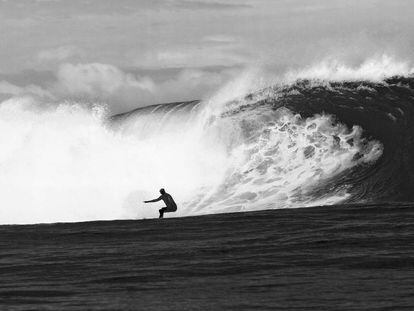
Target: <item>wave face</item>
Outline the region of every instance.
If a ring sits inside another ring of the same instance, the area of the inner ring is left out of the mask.
[[[0,138],[3,147],[0,153],[0,198],[2,223],[28,223],[106,219],[155,217],[158,209],[140,203],[145,199],[150,199],[157,195],[157,189],[163,187],[174,196],[179,205],[177,216],[333,204],[348,202],[408,201],[413,199],[413,127],[414,78],[395,77],[381,82],[321,82],[306,80],[261,90],[239,99],[223,102],[212,101],[176,103],[147,107],[107,119],[101,110],[88,110],[76,105],[62,105],[55,109],[38,109],[31,101],[14,99],[2,103],[0,107]]]

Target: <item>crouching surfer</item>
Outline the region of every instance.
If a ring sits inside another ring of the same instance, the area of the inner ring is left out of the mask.
[[[161,208],[159,211],[159,218],[163,218],[164,213],[169,212],[174,212],[177,210],[177,206],[175,202],[170,194],[166,193],[166,192],[163,188],[161,189],[160,190],[161,196],[156,199],[145,201],[143,202],[145,203],[149,203],[156,202],[162,200],[163,200],[166,206],[166,207]]]

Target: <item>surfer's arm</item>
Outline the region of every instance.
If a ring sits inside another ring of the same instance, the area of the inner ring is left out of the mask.
[[[162,197],[161,195],[159,198],[151,200],[145,201],[143,202],[146,203],[150,203],[159,201],[163,198]]]

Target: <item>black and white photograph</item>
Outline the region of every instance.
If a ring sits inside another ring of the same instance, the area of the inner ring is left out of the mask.
[[[0,311],[50,310],[241,311],[257,310],[304,310],[414,311],[414,0],[0,0]]]

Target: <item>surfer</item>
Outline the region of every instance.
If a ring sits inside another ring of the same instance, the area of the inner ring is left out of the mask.
[[[156,202],[162,200],[163,200],[166,206],[166,207],[161,208],[159,211],[159,218],[163,218],[163,214],[166,212],[174,212],[177,210],[177,206],[175,202],[170,194],[166,193],[166,192],[163,188],[161,189],[160,190],[161,196],[156,199],[145,201],[143,202],[145,203],[149,203]]]

